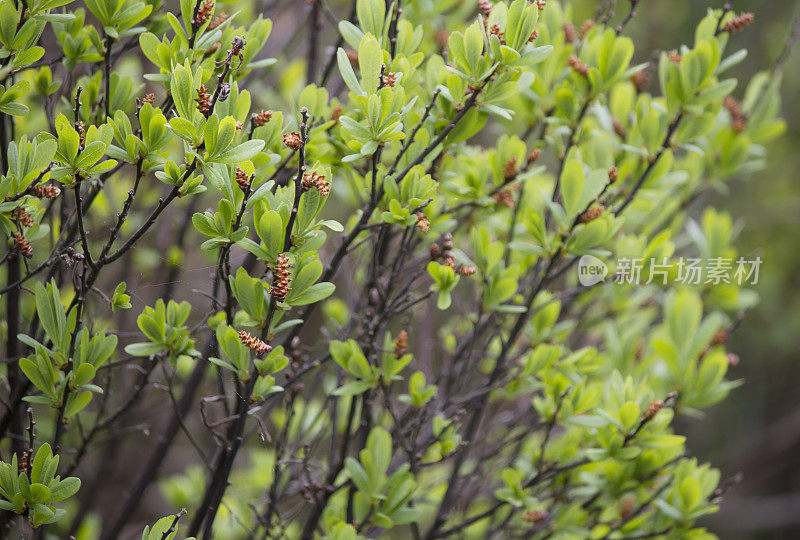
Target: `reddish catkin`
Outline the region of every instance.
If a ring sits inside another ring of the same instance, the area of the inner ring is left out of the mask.
[[[211,97],[209,93],[204,84],[201,84],[197,92],[197,97],[194,99],[197,103],[197,110],[207,118],[210,116],[212,103],[211,102]]]
[[[393,72],[390,72],[382,77],[383,86],[390,87],[394,87],[397,83],[397,73]]]
[[[282,253],[277,258],[274,273],[273,283],[269,293],[279,302],[283,302],[290,291],[291,269],[292,267],[288,255]]]
[[[536,4],[538,9],[541,11],[545,9],[546,5],[546,0],[536,0]]]
[[[509,208],[513,208],[514,204],[514,200],[512,195],[510,191],[506,189],[502,189],[491,195],[492,199],[494,199],[499,205],[504,206]]]
[[[588,33],[596,24],[592,19],[587,19],[583,24],[581,28],[580,35],[580,39],[584,39]]]
[[[478,5],[479,9],[484,17],[488,17],[491,13],[493,7],[492,3],[487,0],[479,0]]]
[[[650,74],[647,68],[632,75],[630,79],[634,85],[638,93],[642,93],[646,91],[650,78]]]
[[[710,342],[710,346],[717,346],[722,345],[727,342],[728,338],[728,332],[724,329],[719,329],[712,338]]]
[[[407,353],[408,349],[408,335],[405,330],[401,330],[393,342],[393,350],[395,358],[399,358],[403,356]]]
[[[577,40],[577,36],[576,31],[574,27],[570,22],[566,22],[563,27],[563,30],[565,35],[565,39],[566,43],[571,44],[575,43]]]
[[[30,243],[24,236],[24,235],[16,231],[13,235],[15,247],[17,251],[27,259],[31,259],[33,255],[33,249]]]
[[[589,209],[585,212],[579,217],[579,223],[588,223],[597,219],[604,213],[605,209],[604,205],[599,205]]]
[[[619,173],[617,167],[613,166],[609,169],[608,173],[608,177],[609,183],[613,184],[617,181],[619,177]]]
[[[211,17],[213,13],[215,5],[215,0],[205,0],[202,4],[198,10],[196,22],[198,26],[205,24]]]
[[[504,179],[508,181],[516,177],[519,173],[519,168],[517,164],[517,156],[513,156],[508,160],[506,161],[503,167],[503,173]]]
[[[40,184],[33,187],[32,190],[33,195],[41,199],[50,199],[55,198],[59,196],[61,192],[60,188],[54,185],[48,184]]]
[[[477,272],[476,268],[470,265],[462,265],[458,268],[458,272],[461,276],[466,277],[468,277],[473,275]]]
[[[12,211],[12,218],[19,222],[22,226],[27,228],[32,227],[34,223],[30,213],[21,206],[16,206]]]
[[[154,93],[147,93],[142,97],[141,102],[142,105],[146,103],[151,105],[154,103],[155,97]]]
[[[303,174],[302,185],[304,191],[314,188],[323,196],[327,196],[330,192],[330,185],[325,176],[316,172]]]
[[[429,232],[430,228],[430,223],[427,217],[424,213],[419,212],[416,214],[417,220],[415,226],[420,233],[425,234]]]
[[[613,128],[617,136],[621,138],[621,139],[625,139],[627,135],[627,131],[618,119],[614,118],[612,121]]]
[[[242,344],[252,351],[256,352],[258,354],[264,354],[272,350],[272,346],[269,344],[243,330],[237,333]]]
[[[236,167],[235,172],[235,178],[236,182],[240,189],[244,192],[248,191],[251,183],[249,178],[245,171],[240,167]]]
[[[503,32],[498,24],[494,22],[489,30],[489,34],[498,37],[501,44],[505,44],[504,32]]]
[[[737,100],[731,96],[727,96],[724,101],[724,105],[731,116],[731,126],[734,131],[741,132],[746,128],[746,117]]]
[[[569,55],[568,62],[573,71],[584,77],[587,77],[589,69],[589,66],[583,62],[575,55]]]
[[[210,31],[218,27],[226,21],[228,17],[227,13],[221,12],[213,18],[207,27],[207,31]]]
[[[742,30],[751,24],[754,20],[754,14],[747,12],[734,17],[734,18],[727,22],[722,29],[723,32],[734,33]]]
[[[524,513],[522,517],[524,521],[531,523],[540,523],[547,519],[548,515],[547,511],[543,510],[533,510]]]
[[[657,399],[649,403],[642,415],[643,420],[649,421],[664,407],[664,403],[661,399]]]
[[[260,127],[268,123],[271,119],[273,114],[271,110],[262,110],[261,111],[252,115],[252,122],[254,127]]]
[[[285,146],[293,150],[297,151],[301,148],[303,143],[300,134],[296,132],[291,132],[283,135],[283,142]]]
[[[528,39],[528,41],[529,43],[535,41],[539,36],[539,35],[537,30],[533,30],[530,35]]]

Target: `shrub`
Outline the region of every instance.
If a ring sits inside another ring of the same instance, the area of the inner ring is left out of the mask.
[[[734,360],[724,342],[756,297],[742,282],[708,270],[693,284],[682,257],[737,262],[732,217],[708,208],[698,222],[686,217],[697,196],[758,169],[766,142],[781,133],[777,74],[762,73],[746,84],[741,105],[732,96],[738,81],[725,75],[746,53],[725,53],[730,34],[749,24],[752,15],[712,9],[698,25],[694,44],[634,65],[634,42],[624,34],[638,1],[615,27],[603,11],[576,31],[570,7],[554,2],[353,2],[351,17],[338,22],[339,43],[329,54],[320,43],[338,6],[308,1],[308,21],[292,32],[284,52],[269,44],[272,22],[257,16],[253,1],[216,7],[213,0],[182,0],[174,12],[159,2],[88,0],[83,8],[64,0],[0,3],[1,221],[9,250],[3,255],[7,398],[1,424],[7,460],[0,465],[0,503],[5,528],[109,539],[144,530],[143,538],[364,537],[706,538],[712,536],[694,522],[714,510],[726,487],[717,471],[691,457],[672,425],[676,415],[698,416],[739,384],[724,377]],[[157,483],[162,497],[138,511]]]

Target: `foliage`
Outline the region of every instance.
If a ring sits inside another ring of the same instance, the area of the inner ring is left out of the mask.
[[[146,525],[133,521],[147,487],[159,481],[166,507],[188,509],[180,533],[203,538],[256,535],[345,539],[375,536],[414,537],[708,538],[695,521],[715,510],[723,493],[718,471],[686,455],[684,438],[671,427],[676,414],[698,417],[740,383],[726,379],[729,363],[724,341],[756,296],[738,283],[706,279],[694,285],[677,283],[683,255],[736,259],[731,216],[708,209],[699,223],[686,220],[685,208],[698,193],[760,168],[766,143],[780,135],[778,76],[759,75],[743,86],[743,104],[730,101],[739,83],[725,74],[745,55],[726,52],[729,34],[746,20],[727,10],[710,10],[697,26],[694,42],[651,63],[634,64],[635,43],[623,34],[634,10],[617,27],[594,21],[575,32],[569,5],[521,0],[495,3],[354,1],[352,20],[338,22],[339,46],[320,64],[321,1],[310,1],[306,59],[268,58],[272,21],[252,15],[251,1],[225,16],[213,0],[183,0],[174,12],[156,2],[86,1],[84,7],[57,0],[19,4],[0,3],[0,144],[2,159],[0,227],[8,240],[2,263],[9,404],[1,426],[15,457],[2,465],[2,510],[25,515],[35,528],[68,515],[49,505],[77,492],[79,480],[54,476],[61,456],[71,455],[68,471],[84,476],[97,466],[115,470],[125,479],[112,509],[90,492],[81,509],[50,528],[60,535],[80,529],[89,509],[102,509],[101,539]],[[622,259],[641,259],[645,273],[659,265],[668,282],[579,284],[573,264],[588,255],[620,272]],[[133,465],[95,458],[92,446],[118,437],[138,419],[157,424],[146,458]],[[27,401],[53,441],[40,445],[30,471],[19,465]],[[182,430],[192,447],[181,447],[185,469],[161,476],[158,470]],[[173,538],[184,511],[146,526],[142,538]],[[198,259],[214,275],[176,289]],[[57,57],[39,62],[50,42],[56,41]],[[136,375],[121,377],[125,365],[137,367]]]

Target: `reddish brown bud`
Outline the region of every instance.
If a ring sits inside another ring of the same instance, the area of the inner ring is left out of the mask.
[[[680,65],[681,63],[681,58],[680,54],[676,51],[670,51],[668,54],[670,60],[674,63]]]
[[[723,32],[732,33],[737,32],[742,30],[751,24],[754,20],[754,13],[743,13],[737,16],[736,16],[725,24],[722,29]]]
[[[342,113],[342,108],[339,104],[332,109],[330,116],[330,120],[331,120],[338,124]]]
[[[724,105],[731,116],[731,126],[734,131],[741,132],[746,128],[746,117],[737,100],[731,96],[727,96],[724,101]]]
[[[33,195],[41,199],[51,199],[59,196],[61,192],[60,188],[54,185],[46,184],[40,184],[33,187],[32,190]]]
[[[441,247],[436,243],[435,243],[430,246],[429,251],[430,258],[433,260],[437,259],[441,254]]]
[[[566,22],[563,27],[565,38],[566,43],[571,44],[575,43],[577,39],[576,32],[574,26],[570,22]]]
[[[510,191],[506,189],[501,189],[490,196],[498,203],[498,204],[509,208],[514,208],[514,200],[512,195]]]
[[[493,35],[497,37],[501,44],[505,44],[504,32],[503,32],[498,24],[494,23],[489,29],[489,36]]]
[[[13,236],[15,247],[18,252],[26,258],[28,259],[32,258],[33,254],[33,249],[29,241],[19,232],[15,232]]]
[[[448,251],[453,249],[452,234],[448,232],[449,233],[445,233],[442,237],[442,242],[441,246],[443,250]]]
[[[458,268],[458,272],[461,276],[468,277],[474,275],[477,271],[475,267],[468,265],[462,265]]]
[[[589,66],[585,63],[580,60],[576,55],[569,55],[568,62],[573,71],[584,77],[588,77]]]
[[[194,99],[197,103],[197,110],[207,118],[211,115],[212,109],[212,101],[211,96],[207,90],[204,84],[201,84],[199,89],[197,89],[197,97]]]
[[[28,228],[33,226],[34,222],[29,212],[21,206],[18,206],[13,209],[11,214],[12,218],[19,222],[22,226]]]
[[[408,349],[408,335],[405,330],[401,330],[393,342],[393,350],[395,358],[399,358],[403,356],[407,353]]]
[[[264,354],[269,352],[272,350],[272,346],[260,339],[253,336],[242,329],[238,334],[240,341],[249,349],[259,354]]]
[[[302,183],[303,191],[308,190],[313,188],[317,189],[322,196],[327,196],[330,191],[330,186],[325,176],[316,172],[308,173],[303,175]]]
[[[421,212],[416,213],[417,219],[415,226],[420,233],[425,234],[430,231],[430,223],[426,215]]]
[[[540,523],[547,519],[548,516],[548,512],[544,510],[532,510],[524,513],[522,517],[524,521],[531,523]]]
[[[647,68],[632,75],[630,80],[635,86],[638,93],[642,93],[646,91],[650,78],[650,73]]]
[[[511,180],[516,177],[519,173],[519,169],[517,165],[517,156],[513,156],[508,160],[507,160],[503,167],[503,175],[505,180],[507,181]]]
[[[269,293],[279,302],[283,302],[290,291],[291,270],[292,266],[287,255],[282,253],[277,258],[274,273],[273,283]]]
[[[252,116],[252,120],[253,126],[258,127],[263,126],[271,120],[273,114],[271,110],[262,110],[258,113],[254,113]]]
[[[155,97],[153,93],[148,93],[143,96],[141,100],[141,104],[143,104],[147,103],[152,105],[154,103]]]
[[[727,342],[728,338],[728,332],[724,329],[719,329],[712,338],[710,342],[710,346],[718,346],[723,344]]]
[[[398,81],[397,74],[398,73],[390,72],[382,77],[383,86],[390,87],[394,87]]]
[[[613,166],[608,170],[608,175],[609,183],[615,183],[618,179],[619,175],[618,170],[615,166]]]
[[[657,399],[649,403],[642,415],[643,420],[649,421],[664,407],[664,403],[661,399]]]
[[[546,5],[546,0],[536,0],[535,5],[536,3],[537,7],[540,11],[545,9]]]
[[[303,143],[302,139],[300,134],[296,132],[292,132],[283,135],[283,141],[284,145],[293,150],[298,151],[302,147]]]
[[[530,43],[531,42],[535,41],[539,36],[538,31],[534,29],[531,33],[527,41]]]
[[[539,149],[534,149],[527,155],[526,159],[528,163],[533,163],[537,161],[540,157],[541,155],[541,150]]]
[[[207,22],[210,18],[213,13],[215,5],[215,0],[205,0],[199,8],[197,12],[196,24],[199,26]]]
[[[236,167],[235,172],[235,179],[237,184],[242,191],[246,193],[250,188],[251,183],[250,179],[244,170],[240,167]]]
[[[630,496],[622,499],[620,506],[620,514],[621,518],[626,520],[630,518],[635,508],[635,498]]]
[[[221,12],[213,18],[210,22],[207,28],[207,31],[210,31],[218,27],[226,21],[228,17],[225,12]]]
[[[590,208],[579,217],[579,223],[588,223],[595,220],[601,216],[605,210],[605,208],[602,204],[594,207]]]
[[[484,17],[488,17],[491,13],[493,7],[492,3],[487,0],[478,0],[478,6],[481,12]]]
[[[581,28],[580,37],[582,39],[584,39],[590,30],[596,25],[595,21],[591,19],[587,19],[583,24]]]

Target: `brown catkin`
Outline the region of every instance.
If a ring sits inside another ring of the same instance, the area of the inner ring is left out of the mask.
[[[501,189],[491,195],[491,198],[495,200],[499,205],[504,206],[510,208],[514,208],[514,200],[512,195],[510,191],[506,189]]]
[[[243,330],[238,333],[240,341],[249,349],[259,354],[264,354],[272,350],[272,346],[269,344]]]
[[[735,17],[726,23],[722,29],[723,32],[732,33],[737,32],[742,30],[751,24],[754,20],[754,14],[747,12],[748,13],[743,13]]]
[[[417,219],[415,226],[420,233],[425,234],[430,231],[430,223],[426,215],[421,212],[416,213]]]
[[[394,87],[397,83],[397,73],[393,72],[389,72],[388,74],[384,75],[382,80],[383,86],[390,87]]]
[[[285,146],[293,150],[298,151],[302,146],[303,142],[300,134],[296,132],[291,132],[283,135],[283,142]]]
[[[563,27],[565,38],[566,43],[571,44],[575,43],[577,39],[576,31],[574,27],[570,22],[566,22]]]
[[[213,18],[207,27],[207,31],[210,31],[218,27],[226,21],[228,17],[227,13],[221,12]]]
[[[664,401],[657,399],[649,403],[642,416],[645,421],[651,420],[664,406]]]
[[[407,353],[408,349],[408,335],[405,330],[401,330],[396,337],[393,342],[393,350],[395,358],[399,358],[403,356]]]
[[[595,21],[591,19],[587,19],[583,24],[581,28],[580,35],[580,39],[584,39],[590,30],[596,25]]]
[[[609,183],[614,183],[618,180],[619,176],[619,173],[617,167],[613,166],[608,170],[608,175]]]
[[[314,188],[323,196],[327,196],[330,192],[330,185],[325,176],[316,172],[308,173],[303,175],[302,186],[304,190],[308,190]]]
[[[59,196],[61,192],[60,188],[54,185],[48,184],[39,184],[34,186],[32,190],[33,195],[41,199],[50,199],[55,198]]]
[[[270,293],[278,302],[283,302],[290,291],[291,269],[292,267],[288,255],[284,253],[278,255],[275,267],[273,282]]]
[[[508,181],[516,177],[519,173],[519,168],[517,164],[517,156],[513,156],[508,160],[506,161],[503,167],[503,175],[505,180]]]
[[[522,517],[524,521],[531,523],[540,523],[547,519],[548,515],[547,511],[543,510],[532,510],[524,513]]]
[[[27,259],[31,259],[33,255],[33,249],[29,241],[19,232],[15,232],[13,235],[15,247],[17,251]]]
[[[585,212],[579,217],[579,223],[588,223],[595,220],[601,216],[605,210],[605,208],[602,204],[589,209]]]
[[[731,116],[731,126],[734,131],[741,132],[746,128],[746,117],[737,100],[731,96],[727,96],[724,101],[724,105]]]
[[[196,24],[199,26],[207,22],[211,17],[213,13],[215,5],[215,0],[205,0],[202,4],[198,10],[197,15]]]
[[[212,108],[211,96],[203,83],[202,83],[197,91],[197,97],[194,99],[197,103],[197,110],[207,118],[211,115],[211,106]]]
[[[475,267],[470,265],[462,265],[458,268],[458,272],[461,276],[466,277],[468,277],[474,275],[477,271]]]
[[[481,12],[484,17],[488,17],[491,13],[493,7],[492,3],[487,0],[478,0],[478,6]]]
[[[142,105],[146,103],[151,104],[151,105],[154,103],[155,97],[154,93],[146,93],[141,99],[141,101]]]
[[[252,115],[252,122],[255,127],[259,127],[264,125],[268,123],[271,119],[273,114],[271,110],[262,110],[261,111]]]
[[[237,184],[242,191],[242,192],[246,192],[249,190],[251,182],[248,176],[244,170],[240,167],[236,167],[235,172],[235,179]]]
[[[28,228],[33,226],[34,222],[30,213],[21,206],[18,206],[13,209],[11,214],[13,219],[14,219],[18,222],[24,227]]]
[[[569,55],[568,62],[573,71],[584,77],[588,77],[589,66],[585,63],[580,60],[576,55]]]

